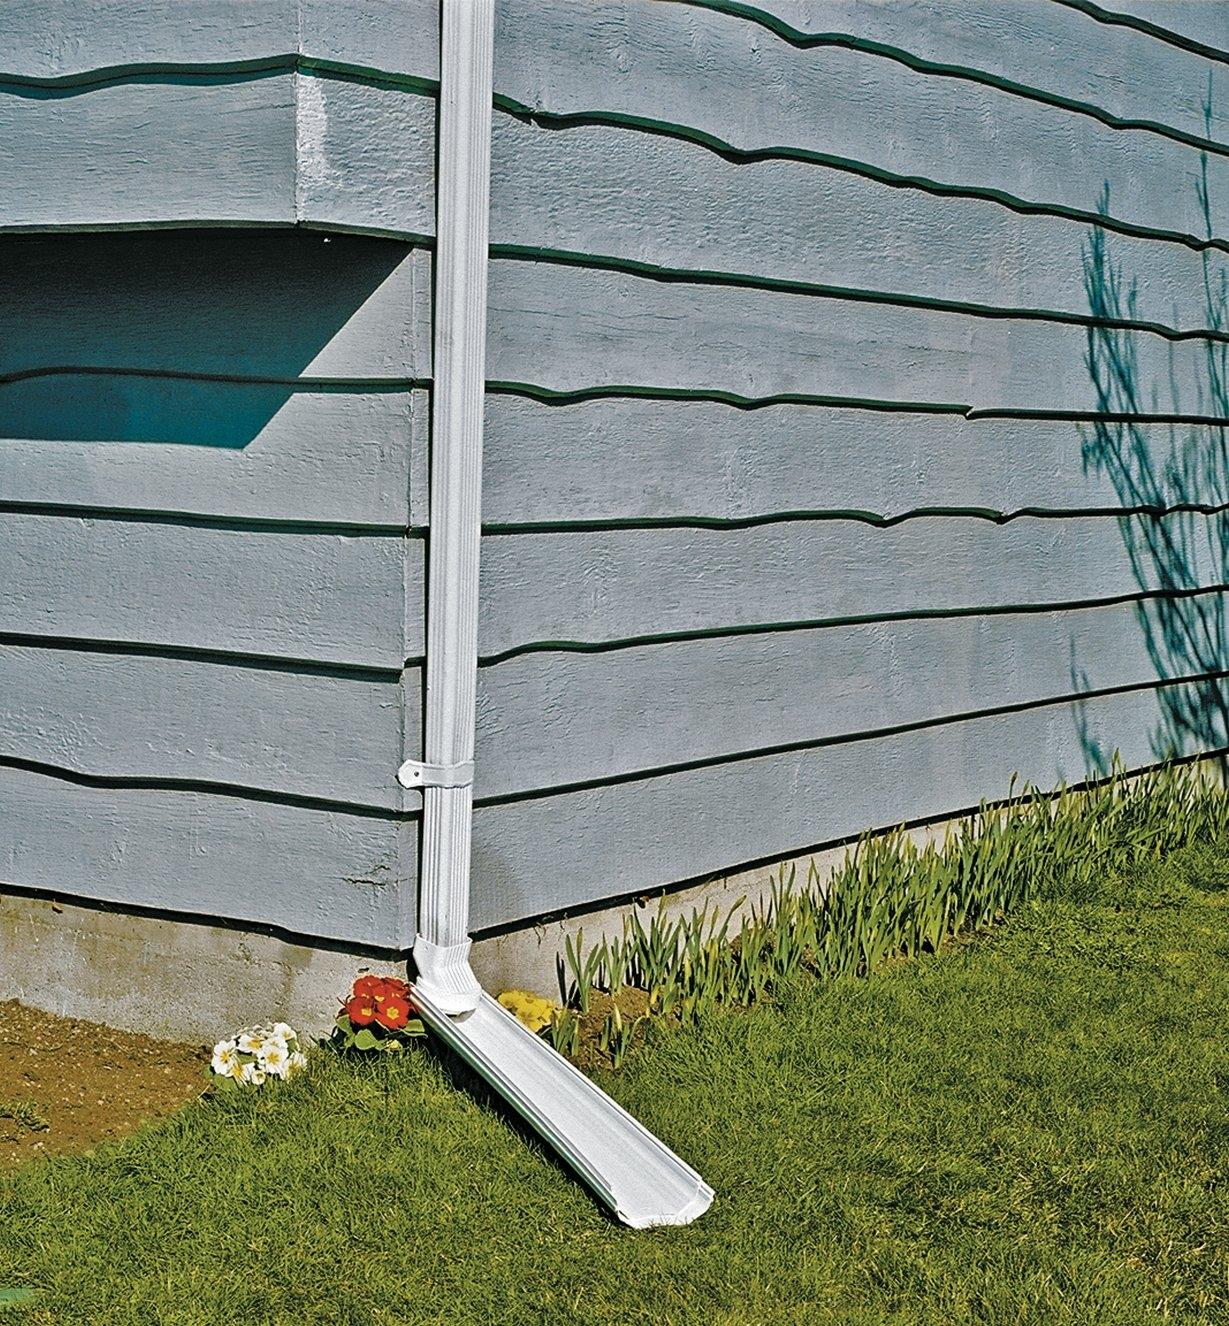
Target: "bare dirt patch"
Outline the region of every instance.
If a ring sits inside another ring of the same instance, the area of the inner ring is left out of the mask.
[[[600,1045],[603,1027],[611,1010],[617,1007],[625,1024],[632,1032],[632,1044],[641,1044],[650,1012],[649,993],[636,987],[622,986],[613,997],[599,990],[590,991],[588,1012],[577,1015],[578,1033],[574,1062],[587,1071],[612,1066],[612,1055]]]
[[[173,1113],[206,1090],[203,1047],[173,1044],[83,1021],[59,1018],[10,1001],[0,1003],[0,1173],[38,1155],[88,1150],[99,1143],[125,1136],[147,1121]]]

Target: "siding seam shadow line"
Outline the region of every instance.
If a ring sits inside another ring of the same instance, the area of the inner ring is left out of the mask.
[[[1074,612],[1131,603],[1168,602],[1229,593],[1229,582],[1182,589],[1169,588],[1137,591],[1091,599],[927,609],[919,608],[887,612],[724,627],[707,627],[618,638],[606,641],[556,640],[532,641],[479,657],[479,668],[494,667],[526,655],[540,653],[599,654],[637,648],[697,641],[824,630],[879,623]]]
[[[491,258],[624,273],[665,284],[682,284],[747,289],[894,307],[906,307],[996,321],[1031,321],[1089,328],[1120,330],[1157,335],[1169,341],[1199,340],[1229,344],[1229,332],[1216,328],[1176,328],[1150,320],[1101,317],[1055,309],[990,305],[859,287],[846,287],[794,278],[777,277],[718,269],[688,269],[617,256],[528,245],[497,243],[491,245]]]
[[[1086,0],[1056,0],[1056,2],[1083,14],[1096,22],[1112,26],[1121,26],[1133,29],[1164,43],[1217,62],[1229,64],[1229,53],[1203,43],[1130,14],[1107,10]]]
[[[721,404],[748,411],[782,405],[859,409],[877,412],[955,415],[970,420],[997,418],[1075,423],[1182,424],[1229,426],[1229,416],[1176,413],[1117,412],[1088,410],[1055,410],[1025,407],[977,406],[959,402],[917,401],[850,397],[801,392],[783,392],[753,397],[717,388],[688,388],[621,383],[599,384],[574,388],[557,388],[521,381],[488,379],[486,389],[489,393],[526,397],[556,408],[586,401],[611,398],[693,401]]]
[[[680,516],[576,519],[552,521],[490,523],[483,526],[484,537],[675,529],[740,530],[780,524],[845,521],[886,529],[919,519],[974,519],[1001,526],[1027,519],[1048,520],[1121,519],[1131,517],[1161,519],[1178,514],[1218,515],[1229,511],[1229,504],[1178,503],[1171,506],[1143,505],[1124,507],[1051,508],[1025,507],[1004,511],[991,508],[942,506],[912,508],[889,516],[865,510],[841,508],[782,511],[730,517]]]
[[[398,664],[380,665],[347,660],[324,660],[281,655],[264,655],[257,652],[129,640],[115,640],[0,630],[0,647],[27,648],[190,661],[233,668],[324,676],[361,681],[396,682],[404,670],[421,667],[424,659],[411,657]]]
[[[7,768],[89,788],[129,791],[157,791],[198,794],[288,807],[331,814],[340,813],[358,818],[375,819],[398,823],[416,821],[420,818],[419,810],[405,810],[362,802],[233,783],[217,780],[148,775],[101,774],[0,752],[0,767]]]
[[[1197,685],[1229,679],[1229,669],[1175,678],[1163,678],[1008,704],[820,738],[795,741],[611,775],[511,793],[474,797],[475,809],[508,805],[670,777],[691,772],[777,756],[860,743],[998,717],[1146,691],[1162,692],[1172,688]]]
[[[989,187],[947,184],[920,176],[906,176],[868,163],[813,149],[777,145],[743,149],[708,132],[677,123],[617,112],[586,111],[555,112],[522,103],[505,94],[496,93],[495,108],[542,128],[563,131],[578,127],[609,127],[673,138],[703,147],[736,166],[780,159],[820,166],[872,179],[889,187],[920,191],[939,197],[959,197],[994,203],[1019,214],[1048,215],[1140,238],[1180,244],[1199,252],[1208,249],[1229,252],[1229,239],[1205,238],[1127,221],[1102,212],[1093,212],[1061,204],[1039,203]]]
[[[796,49],[843,48],[891,61],[919,74],[968,82],[1039,104],[1085,116],[1113,130],[1148,132],[1181,144],[1221,155],[1229,155],[1229,146],[1158,121],[1126,119],[1096,104],[1082,101],[969,66],[946,64],[888,44],[838,32],[803,32],[774,14],[734,0],[673,0],[674,3],[725,15],[757,25]]]

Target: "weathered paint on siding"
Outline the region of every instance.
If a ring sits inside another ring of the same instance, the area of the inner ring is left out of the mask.
[[[1006,790],[1013,771],[1045,784],[1098,771],[1116,746],[1130,763],[1229,743],[1221,695],[1229,570],[1219,544],[1229,484],[1221,470],[1225,313],[1215,295],[1229,266],[1229,30],[1218,5],[1070,0],[660,2],[501,0],[497,44],[474,911],[484,928],[785,854],[882,824],[949,813]],[[0,881],[274,925],[297,933],[397,945],[412,933],[417,799],[391,782],[398,759],[419,753],[437,30],[434,0],[274,0],[269,4],[44,0],[0,12],[0,229],[70,231],[197,225],[191,234],[3,237],[8,277],[0,302],[0,819]],[[310,236],[302,227],[391,237]]]

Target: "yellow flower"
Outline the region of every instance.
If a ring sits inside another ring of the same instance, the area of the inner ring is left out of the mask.
[[[537,1032],[550,1025],[552,1017],[558,1006],[548,999],[525,991],[509,990],[498,996],[498,1002],[532,1032]]]

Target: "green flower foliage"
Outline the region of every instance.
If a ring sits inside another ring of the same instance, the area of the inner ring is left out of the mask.
[[[1140,776],[1128,776],[1116,761],[1110,778],[1089,787],[1044,793],[1028,785],[1003,805],[986,805],[948,828],[943,838],[920,844],[903,829],[860,839],[833,874],[822,878],[813,862],[801,887],[794,867],[778,873],[761,905],[741,899],[724,915],[705,906],[671,920],[663,907],[646,922],[635,911],[626,919],[622,935],[585,948],[583,930],[568,940],[558,966],[561,996],[568,1009],[586,1014],[594,989],[614,994],[627,984],[647,991],[654,1015],[697,1023],[719,1005],[754,1005],[803,971],[826,981],[867,976],[886,963],[936,951],[944,942],[990,928],[1017,907],[1039,898],[1091,901],[1108,880],[1167,853],[1224,835],[1229,829],[1229,799],[1220,781],[1197,764],[1166,765]],[[620,1063],[632,1041],[616,1010],[609,1013],[601,1044]],[[556,1047],[566,1052],[575,1044],[575,1020],[559,1014],[550,1031]]]

